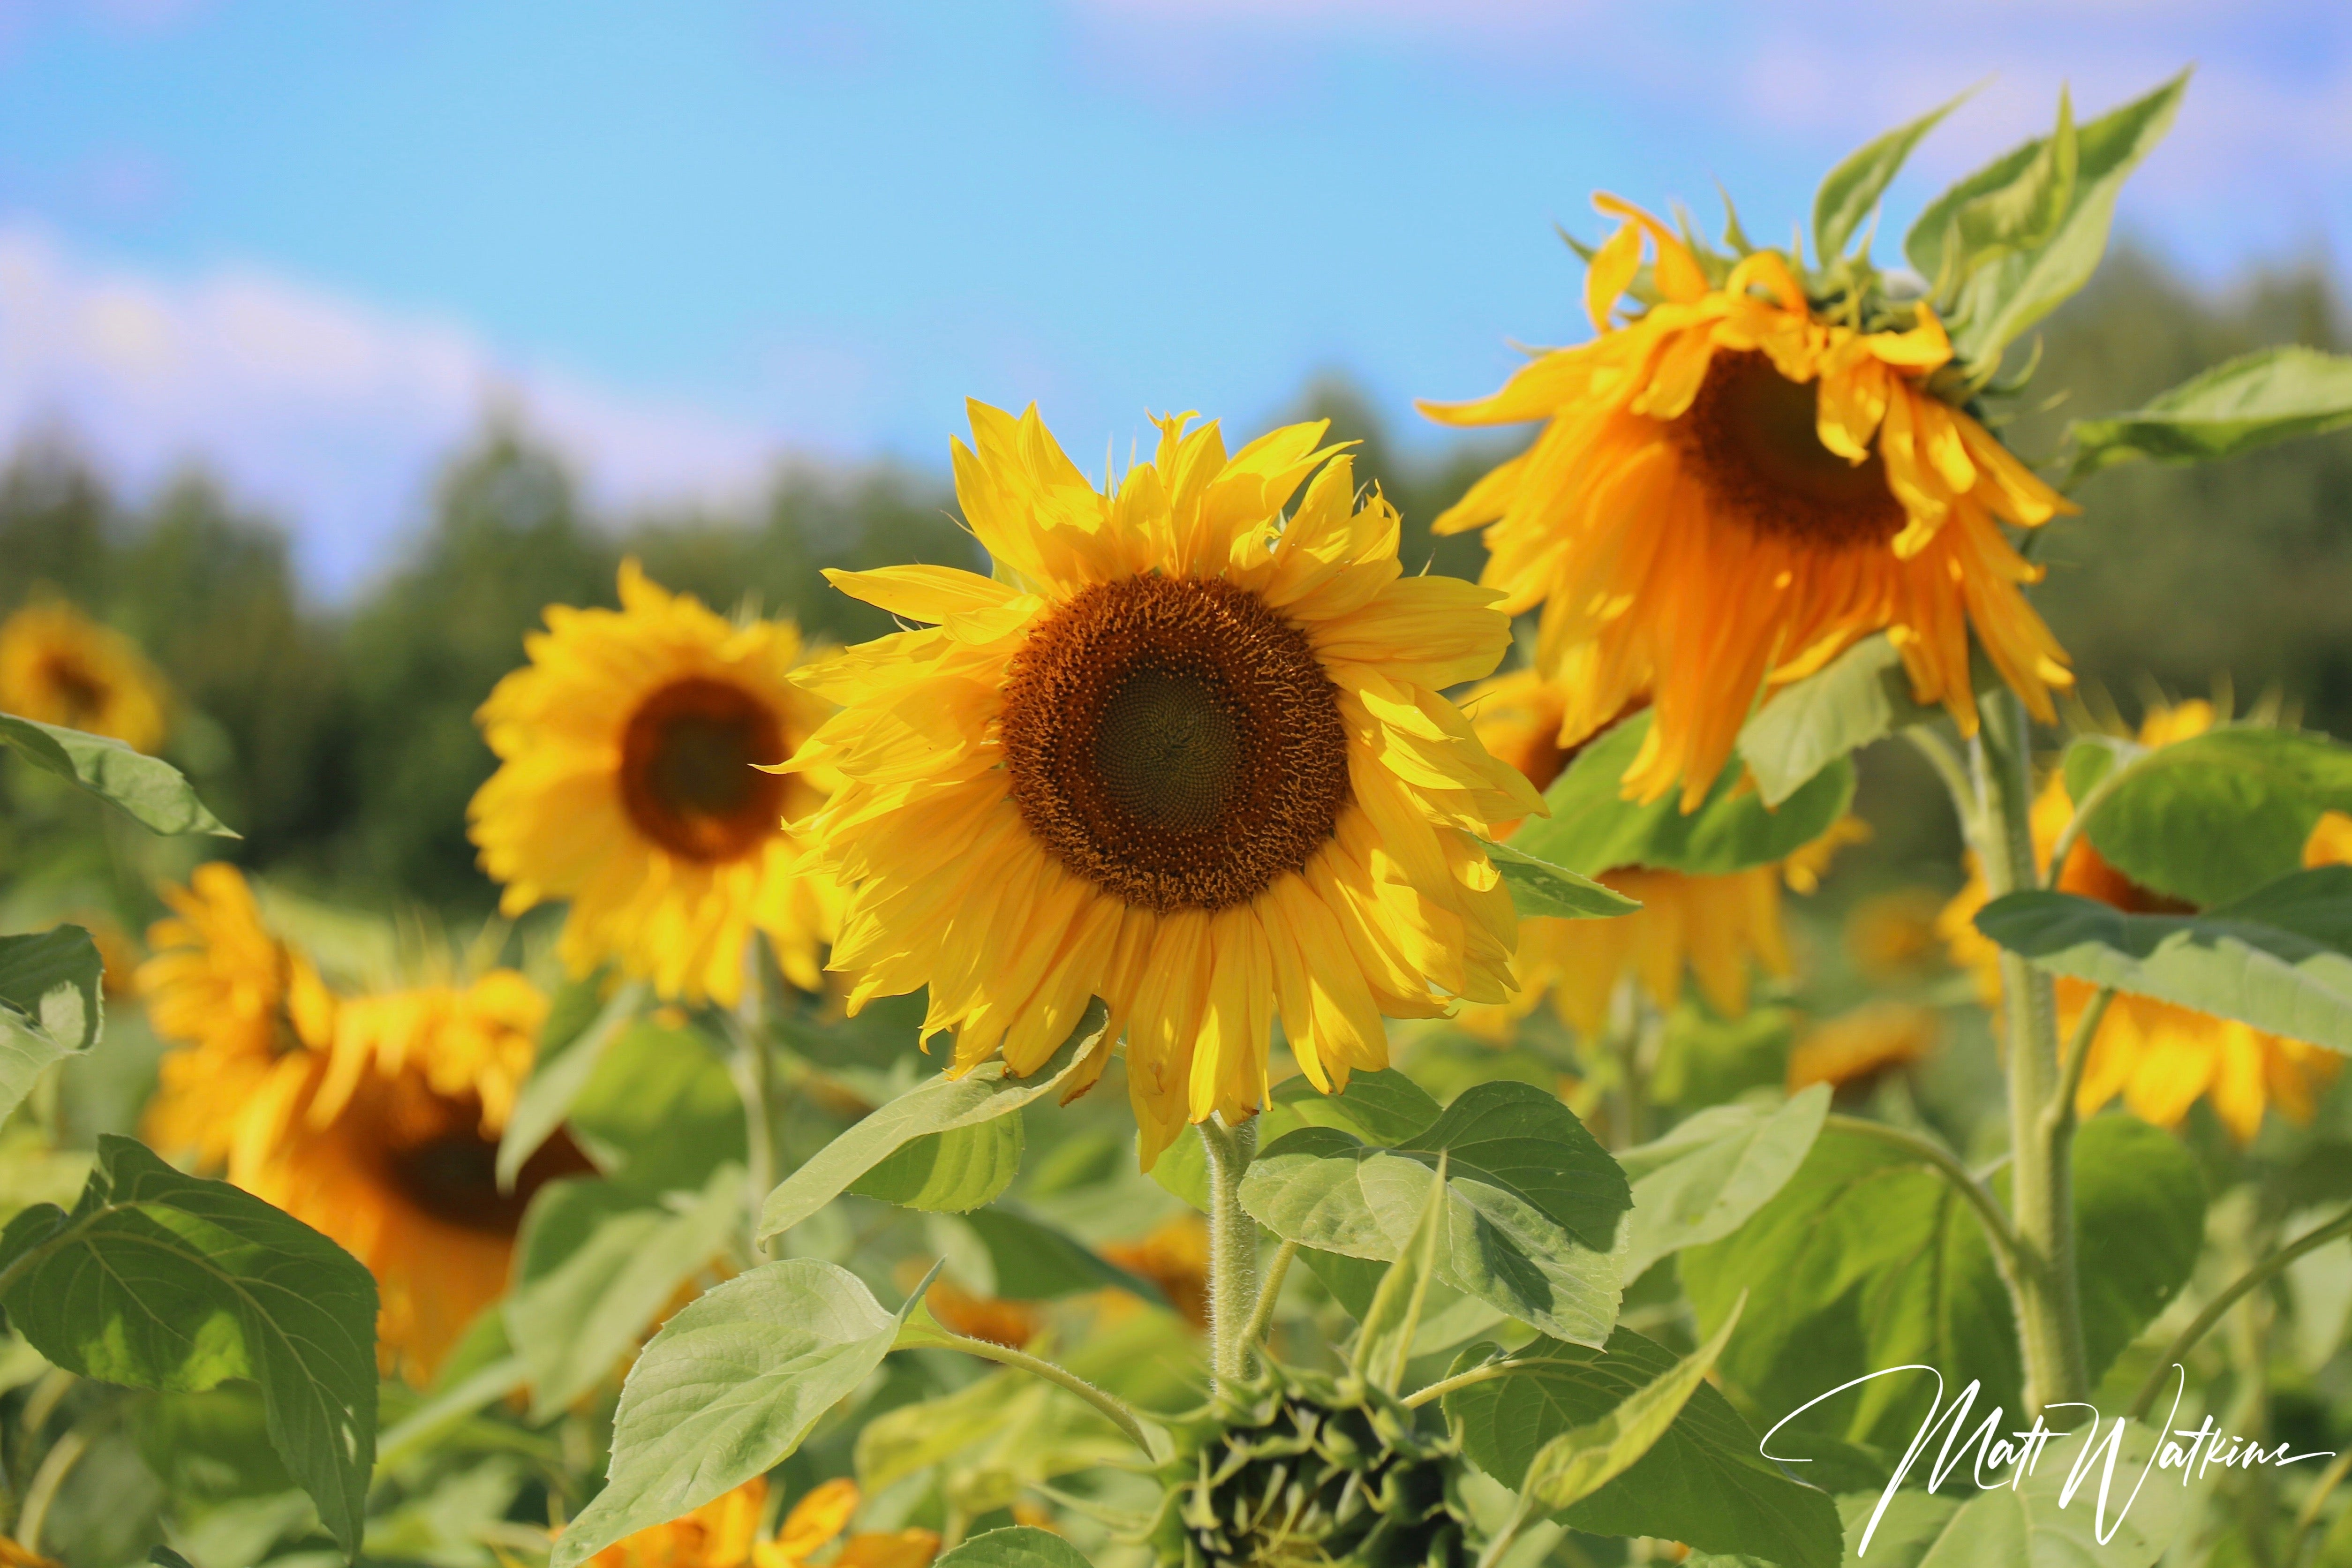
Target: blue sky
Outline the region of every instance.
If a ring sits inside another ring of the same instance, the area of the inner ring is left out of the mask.
[[[1412,397],[1480,392],[1515,362],[1509,342],[1574,341],[1578,272],[1551,225],[1593,233],[1591,189],[1713,213],[1720,180],[1756,234],[1788,232],[1821,172],[1858,141],[1979,79],[1990,84],[1931,142],[1890,203],[1890,228],[1947,180],[2047,123],[2062,80],[2090,112],[2199,63],[2181,123],[2125,202],[2123,225],[2213,281],[2260,260],[2342,253],[2352,236],[2352,6],[2137,0],[1608,6],[1567,0],[1047,0],[987,5],[212,0],[0,0],[0,436],[62,424],[135,486],[196,457],[294,525],[312,579],[337,592],[374,568],[417,510],[432,465],[491,402],[516,407],[566,447],[613,505],[747,493],[779,453],[940,463],[968,394],[1014,405],[1035,398],[1076,453],[1127,447],[1149,408],[1196,407],[1243,426],[1270,417],[1319,369],[1351,373],[1403,426]]]

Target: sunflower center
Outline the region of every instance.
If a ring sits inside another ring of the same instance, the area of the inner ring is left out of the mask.
[[[1817,432],[1817,382],[1790,382],[1761,351],[1719,351],[1713,355],[1705,381],[1685,415],[1668,427],[1686,466],[1700,479],[1714,504],[1739,518],[1756,533],[1797,543],[1836,548],[1884,544],[1904,528],[1907,514],[1890,489],[1882,458],[1874,446],[1861,464],[1851,463],[1822,444]]]
[[[1219,580],[1140,576],[1088,588],[1040,625],[1014,659],[1001,725],[1012,794],[1030,833],[1067,868],[1129,903],[1165,913],[1185,909],[1217,910],[1249,901],[1285,873],[1298,869],[1331,836],[1349,793],[1347,742],[1335,689],[1306,638],[1251,593]]]
[[[689,859],[712,863],[740,858],[778,830],[787,781],[759,771],[755,764],[773,764],[787,755],[782,724],[773,710],[752,693],[725,681],[695,676],[661,688],[646,700],[628,721],[623,739],[620,783],[624,806],[638,828],[661,847]]]
[[[410,1129],[408,1137],[395,1135],[386,1154],[392,1185],[415,1207],[436,1220],[463,1229],[504,1236],[515,1235],[529,1203],[541,1186],[557,1177],[593,1173],[593,1165],[561,1129],[525,1163],[511,1192],[500,1192],[496,1178],[497,1142],[479,1132],[479,1104],[432,1097],[437,1127]],[[413,1113],[401,1121],[418,1121]]]
[[[48,685],[64,705],[68,725],[80,725],[99,716],[105,705],[107,693],[104,684],[71,658],[57,658],[49,661],[45,671]]]

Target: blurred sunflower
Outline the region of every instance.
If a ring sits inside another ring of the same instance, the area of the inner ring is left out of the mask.
[[[1570,743],[1594,732],[1640,693],[1653,695],[1657,721],[1623,781],[1628,799],[1655,800],[1681,780],[1683,808],[1694,809],[1714,782],[1761,689],[1810,675],[1862,636],[1886,629],[1900,650],[1919,701],[1945,703],[1966,733],[1977,724],[1969,671],[1969,629],[2037,718],[2053,718],[2049,688],[2071,682],[2063,650],[2018,590],[2042,574],[2004,541],[2000,521],[2033,527],[2071,508],[1969,416],[1942,400],[1931,377],[1953,360],[1948,337],[1925,303],[1907,308],[1908,325],[1865,331],[1818,313],[1787,258],[1752,250],[1720,275],[1649,215],[1604,195],[1595,205],[1627,221],[1591,260],[1585,302],[1600,336],[1582,346],[1544,353],[1484,400],[1421,405],[1431,417],[1456,426],[1547,421],[1530,448],[1490,472],[1433,524],[1440,533],[1486,526],[1486,583],[1505,590],[1510,614],[1543,607],[1537,665],[1557,679],[1576,649],[1590,649],[1560,739]],[[1611,314],[1637,281],[1646,236],[1655,303],[1621,326]]]
[[[1205,1219],[1195,1212],[1181,1213],[1138,1239],[1108,1244],[1099,1249],[1103,1258],[1157,1285],[1173,1310],[1197,1329],[1206,1330],[1209,1321],[1209,1237]]]
[[[434,985],[346,1000],[338,1010],[331,1045],[281,1056],[241,1114],[226,1174],[231,1181],[326,1233],[369,1267],[381,1290],[378,1343],[387,1366],[423,1384],[472,1319],[505,1289],[515,1235],[530,1198],[549,1180],[593,1169],[561,1131],[527,1163],[511,1192],[500,1192],[494,1176],[497,1145],[530,1062],[548,1000],[519,973],[495,969],[466,986]]]
[[[2332,1051],[2144,996],[2117,993],[2090,1046],[2076,1100],[2078,1112],[2087,1116],[2120,1094],[2128,1110],[2159,1126],[2176,1127],[2200,1098],[2205,1098],[2239,1143],[2251,1142],[2270,1103],[2296,1122],[2309,1122],[2319,1093],[2334,1079],[2342,1059]],[[2084,836],[2073,843],[2057,888],[2133,913],[2185,913],[2192,907],[2139,886],[2099,855]],[[1999,950],[1972,923],[1989,893],[1971,856],[1969,882],[1944,909],[1937,924],[1956,962],[1971,970],[1988,1007],[2000,1002]],[[2035,799],[2030,818],[2038,869],[2046,877],[2048,861],[2074,809],[2062,773],[2053,773]],[[2158,747],[2206,732],[2218,717],[2210,702],[2193,700],[2150,711],[2137,737],[2145,746]],[[2305,846],[2305,865],[2352,864],[2352,818],[2330,812],[2317,825]],[[2069,1037],[2097,988],[2087,982],[2062,978],[2055,982],[2061,1038]]]
[[[136,983],[155,1035],[180,1047],[161,1058],[158,1089],[143,1118],[143,1133],[159,1150],[210,1168],[225,1163],[236,1141],[237,1121],[283,1056],[331,1044],[336,1004],[310,960],[268,931],[248,883],[234,866],[216,861],[197,867],[185,888],[165,886],[161,895],[175,913],[152,926],[147,938],[153,955],[137,968]]]
[[[1785,860],[1718,877],[1636,867],[1611,868],[1597,879],[1643,905],[1633,913],[1597,922],[1537,918],[1523,921],[1514,963],[1517,992],[1500,1005],[1466,1009],[1456,1021],[1473,1034],[1500,1042],[1549,994],[1560,1019],[1588,1040],[1602,1035],[1621,977],[1632,973],[1662,1010],[1675,1006],[1686,971],[1719,1016],[1738,1017],[1748,1008],[1751,967],[1783,979],[1792,971],[1781,921],[1780,888],[1811,893],[1837,847],[1868,837],[1866,826],[1848,816]],[[1581,747],[1560,742],[1561,716],[1576,700],[1575,692],[1525,668],[1482,682],[1464,699],[1478,736],[1492,753],[1514,764],[1538,792],[1548,789]]]
[[[819,986],[818,943],[830,936],[835,895],[802,870],[803,844],[784,825],[821,805],[828,781],[821,774],[787,777],[760,770],[785,760],[829,710],[789,679],[803,652],[798,630],[788,621],[729,622],[689,595],[667,593],[629,560],[620,567],[620,611],[549,606],[546,631],[526,637],[529,663],[501,679],[476,716],[501,765],[473,798],[467,813],[484,870],[505,886],[500,907],[510,917],[549,900],[569,900],[560,952],[575,975],[610,960],[669,997],[731,1005],[740,994],[748,940],[755,930],[771,938],[787,976],[806,991]]]
[[[807,1560],[840,1535],[860,1505],[860,1492],[853,1481],[836,1479],[820,1484],[793,1506],[772,1541],[758,1534],[769,1497],[765,1477],[757,1477],[681,1517],[629,1536],[589,1558],[589,1568],[802,1568]],[[939,1552],[940,1536],[925,1529],[850,1535],[832,1560],[834,1568],[924,1568]]]
[[[1865,1089],[1891,1070],[1922,1060],[1935,1047],[1941,1032],[1936,1014],[1925,1008],[1897,1001],[1874,1002],[1813,1026],[1790,1052],[1786,1082],[1791,1093],[1815,1083],[1828,1083],[1840,1091]]]
[[[0,710],[43,722],[111,737],[141,752],[153,752],[167,733],[167,694],[164,681],[131,638],[90,620],[64,600],[48,598],[33,600],[0,624]]]
[[[1030,411],[1018,417],[973,403],[973,447],[954,447],[958,499],[999,577],[922,565],[827,574],[845,592],[929,626],[851,648],[803,679],[845,705],[789,766],[836,766],[848,782],[814,822],[821,867],[849,890],[832,963],[856,975],[848,1005],[929,985],[924,1036],[952,1030],[957,1072],[1000,1053],[1016,1076],[1035,1071],[1098,995],[1111,1019],[1087,1082],[1121,1033],[1147,1165],[1188,1121],[1244,1116],[1262,1102],[1274,1013],[1311,1081],[1328,1089],[1388,1059],[1382,1016],[1427,1016],[1505,996],[1516,923],[1508,894],[1477,844],[1491,824],[1542,808],[1517,773],[1488,756],[1441,689],[1491,670],[1510,635],[1493,592],[1447,578],[1401,574],[1397,513],[1374,492],[1359,506],[1350,459],[1318,447],[1323,423],[1277,429],[1229,457],[1214,423],[1186,434],[1187,415],[1163,418],[1158,456],[1097,492]]]

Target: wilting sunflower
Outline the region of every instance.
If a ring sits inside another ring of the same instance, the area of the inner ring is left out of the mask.
[[[37,599],[0,623],[0,710],[43,722],[109,736],[143,752],[161,746],[168,729],[165,682],[130,637],[90,620],[62,599]]]
[[[1097,995],[1127,1042],[1129,1076],[1147,1163],[1191,1121],[1245,1115],[1262,1101],[1273,1016],[1318,1089],[1388,1059],[1381,1016],[1430,1016],[1506,994],[1514,910],[1476,836],[1541,805],[1516,772],[1488,756],[1441,688],[1486,673],[1509,640],[1494,593],[1453,579],[1400,574],[1397,513],[1374,492],[1359,505],[1350,459],[1318,447],[1323,423],[1277,429],[1229,457],[1214,423],[1186,434],[1187,415],[1163,419],[1157,456],[1098,492],[1062,452],[1033,409],[1020,417],[972,404],[973,447],[955,446],[957,495],[999,577],[926,565],[827,574],[845,592],[929,626],[852,648],[803,679],[845,706],[793,760],[793,769],[835,765],[847,782],[814,823],[821,865],[848,889],[833,964],[856,976],[847,1005],[930,986],[924,1035],[953,1030],[955,1071],[1000,1053],[1014,1075],[1035,1071]]]
[[[467,813],[484,870],[505,886],[500,908],[511,917],[546,900],[569,900],[560,952],[575,974],[610,960],[669,997],[730,1004],[740,995],[748,942],[755,930],[771,937],[787,976],[806,990],[819,985],[818,943],[831,933],[832,890],[802,872],[803,845],[783,825],[816,808],[829,780],[760,771],[788,757],[829,710],[789,679],[803,652],[797,629],[788,621],[730,622],[688,595],[667,593],[628,561],[619,570],[620,611],[549,606],[546,630],[525,638],[530,662],[501,679],[476,717],[502,765],[474,797]]]
[[[1716,877],[1633,866],[1609,869],[1597,879],[1643,906],[1629,914],[1600,922],[1537,918],[1523,920],[1514,964],[1517,993],[1500,1005],[1465,1010],[1458,1021],[1472,1033],[1500,1041],[1549,994],[1560,1019],[1588,1040],[1603,1033],[1620,979],[1632,973],[1661,1009],[1675,1006],[1686,971],[1718,1014],[1735,1017],[1747,1011],[1752,967],[1784,979],[1791,969],[1781,918],[1781,888],[1811,893],[1836,847],[1867,835],[1863,824],[1849,816],[1782,862]],[[1561,714],[1577,698],[1571,689],[1522,668],[1482,683],[1464,700],[1479,737],[1494,754],[1513,763],[1537,791],[1547,789],[1581,747],[1559,742]]]
[[[1773,250],[1750,251],[1713,281],[1700,257],[1648,215],[1604,195],[1595,205],[1627,221],[1591,261],[1585,301],[1600,335],[1587,345],[1544,353],[1486,400],[1422,406],[1433,418],[1461,426],[1546,420],[1531,447],[1487,474],[1433,525],[1443,533],[1487,525],[1486,583],[1506,591],[1508,613],[1542,608],[1538,667],[1558,679],[1578,649],[1589,649],[1561,738],[1568,744],[1593,733],[1638,694],[1652,694],[1657,720],[1624,780],[1628,798],[1655,800],[1680,780],[1685,810],[1705,798],[1761,689],[1809,675],[1862,636],[1886,629],[1900,650],[1919,701],[1945,703],[1966,733],[1977,723],[1969,672],[1969,629],[2038,718],[2053,718],[2049,688],[2070,682],[2063,651],[2018,589],[2041,574],[2002,538],[2000,521],[2033,526],[2072,509],[1970,416],[1937,395],[1952,346],[1927,304],[1903,307],[1906,323],[1867,332],[1819,313],[1790,260]],[[1635,280],[1646,236],[1657,302],[1621,326],[1611,315]]]
[[[757,1477],[676,1520],[641,1531],[603,1550],[589,1560],[589,1568],[803,1568],[808,1559],[839,1536],[860,1505],[860,1492],[855,1482],[839,1479],[819,1484],[791,1508],[773,1540],[761,1538],[760,1528],[768,1502],[766,1478]],[[832,1561],[835,1568],[923,1568],[939,1551],[940,1536],[925,1529],[851,1535]]]
[[[497,1148],[549,1005],[539,989],[516,972],[497,969],[465,986],[436,985],[345,1000],[338,1011],[332,1045],[280,1057],[240,1118],[228,1179],[326,1233],[369,1267],[380,1290],[379,1345],[387,1365],[423,1384],[477,1313],[504,1291],[516,1230],[531,1195],[548,1180],[593,1169],[561,1131],[527,1162],[512,1192],[500,1193],[494,1176]]]
[[[336,1002],[309,959],[268,931],[248,883],[234,866],[215,862],[197,867],[186,888],[164,887],[162,896],[175,914],[151,926],[148,940],[153,953],[137,971],[137,984],[156,1036],[179,1047],[161,1058],[158,1088],[143,1119],[146,1138],[162,1151],[214,1168],[227,1161],[240,1119],[280,1058],[293,1052],[327,1047],[332,1039]]]
[[[2158,1126],[2175,1127],[2201,1097],[2241,1144],[2252,1140],[2271,1102],[2297,1123],[2310,1121],[2318,1096],[2342,1065],[2335,1052],[2145,996],[2117,993],[2091,1044],[2076,1100],[2078,1112],[2087,1116],[2120,1094],[2127,1110]],[[2057,888],[2134,913],[2187,913],[2192,907],[2139,886],[2099,855],[2084,836],[2075,838]],[[1988,900],[1987,886],[1971,856],[1970,880],[1937,920],[1955,960],[1972,971],[1988,1007],[2000,1002],[1999,948],[1977,930],[1973,918]],[[2037,865],[2042,875],[2074,808],[2062,773],[2053,773],[2029,814]],[[2217,718],[2211,703],[2194,700],[2150,711],[2142,723],[2140,743],[2155,748],[2207,731]],[[2316,826],[2305,847],[2305,865],[2352,864],[2352,819],[2331,812]],[[2061,1038],[2068,1037],[2098,988],[2087,982],[2061,977],[2055,982]]]

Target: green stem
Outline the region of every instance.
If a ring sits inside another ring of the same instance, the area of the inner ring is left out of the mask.
[[[737,1047],[731,1071],[743,1107],[746,1131],[747,1244],[753,1262],[766,1259],[770,1253],[760,1238],[761,1216],[769,1191],[776,1184],[773,1114],[774,1065],[765,1015],[764,977],[759,971],[756,953],[751,973],[747,977],[743,995],[730,1018]]]
[[[2297,1514],[2290,1537],[2294,1550],[2293,1562],[2299,1564],[2306,1560],[2313,1543],[2313,1533],[2327,1499],[2352,1470],[2352,1447],[2339,1453],[2326,1469],[2322,1472]]]
[[[1890,1124],[1843,1114],[1831,1114],[1825,1125],[1853,1135],[1870,1138],[1903,1151],[1940,1175],[1972,1207],[2006,1272],[2017,1267],[2020,1243],[2010,1220],[1986,1187],[1948,1150],[1921,1135]]]
[[[2091,1389],[2080,1312],[2071,1181],[2072,1117],[2045,1115],[2060,1079],[2054,992],[2050,977],[2006,949],[2000,953],[2011,1141],[2011,1203],[2018,1253],[2011,1286],[2025,1372],[2025,1405],[2029,1414],[2088,1398]],[[2027,718],[2016,695],[2004,688],[1980,699],[1980,728],[1972,748],[1978,826],[1977,854],[1990,898],[2038,886],[2030,823],[2032,789]]]
[[[2152,1405],[2173,1367],[2240,1300],[2304,1256],[2343,1237],[2352,1236],[2352,1208],[2334,1220],[2266,1257],[2248,1269],[2215,1297],[2167,1348],[2128,1411],[2131,1419],[2140,1419]]]
[[[1523,1363],[1510,1361],[1491,1362],[1435,1382],[1403,1398],[1401,1402],[1407,1409],[1418,1408],[1458,1389],[1501,1378],[1521,1370]]]
[[[59,1437],[47,1452],[28,1485],[16,1540],[26,1551],[37,1556],[47,1513],[62,1483],[89,1446],[90,1435],[87,1426],[79,1424]]]
[[[1973,842],[1977,836],[1978,805],[1976,790],[1959,753],[1939,734],[1924,725],[1914,724],[1899,732],[1934,768],[1951,796],[1964,836]]]
[[[2071,1126],[2076,1116],[2076,1103],[2092,1043],[2116,994],[2114,987],[2101,987],[2084,1009],[2070,1037],[2062,1059],[2055,1089],[2042,1114],[2046,1131],[2061,1119]]]
[[[1211,1342],[1213,1378],[1220,1385],[1247,1378],[1252,1351],[1246,1330],[1257,1304],[1256,1267],[1257,1237],[1255,1223],[1241,1207],[1238,1195],[1241,1180],[1256,1150],[1257,1124],[1255,1116],[1231,1127],[1214,1113],[1198,1125],[1206,1157],[1209,1194]]]
[[[1157,1459],[1160,1456],[1138,1415],[1123,1401],[1064,1368],[1025,1352],[988,1342],[928,1327],[920,1344],[952,1349],[1010,1367],[1024,1370],[1059,1385],[1087,1401],[1127,1435],[1148,1458]]]
[[[1280,1244],[1266,1268],[1259,1287],[1258,1299],[1244,1331],[1245,1342],[1253,1348],[1261,1346],[1267,1337],[1282,1285],[1300,1247],[1297,1240],[1285,1239]]]

